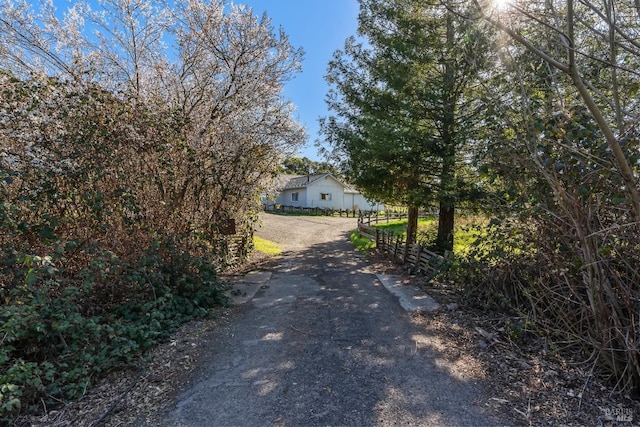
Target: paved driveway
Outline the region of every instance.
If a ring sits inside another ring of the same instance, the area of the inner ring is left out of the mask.
[[[173,409],[163,419],[162,426],[350,426],[439,425],[450,426],[503,424],[484,413],[482,379],[469,377],[452,367],[430,339],[428,332],[416,325],[394,297],[382,286],[366,259],[354,251],[348,239],[348,230],[355,228],[355,219],[303,217],[275,217],[268,215],[264,219],[265,228],[258,234],[281,243],[289,250],[272,269],[261,274],[263,285],[254,298],[240,309],[234,321],[214,332],[214,346],[207,350],[205,364],[198,371],[190,387],[181,393]]]

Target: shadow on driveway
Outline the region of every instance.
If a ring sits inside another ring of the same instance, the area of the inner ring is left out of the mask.
[[[285,253],[271,268],[272,275],[252,301],[243,306],[228,326],[214,331],[210,342],[215,343],[203,356],[190,388],[181,393],[174,408],[160,424],[170,426],[249,426],[280,425],[285,426],[338,425],[342,426],[439,425],[455,426],[504,424],[484,412],[483,378],[470,377],[459,363],[440,351],[442,345],[404,311],[396,299],[378,281],[366,258],[353,249],[347,233],[341,234],[337,240],[315,245],[303,251]]]

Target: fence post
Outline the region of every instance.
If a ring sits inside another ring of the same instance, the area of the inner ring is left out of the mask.
[[[385,251],[388,255],[389,251],[389,236],[387,232],[383,230],[382,234],[382,238],[384,242]]]
[[[396,237],[394,247],[393,253],[393,257],[394,263],[397,262],[397,257],[399,242],[400,237]]]
[[[422,249],[420,244],[417,244],[417,249],[415,266],[418,272],[420,272],[421,268],[420,267],[420,259],[421,251]]]
[[[375,236],[376,248],[378,248],[380,247],[379,242],[379,229],[376,228],[375,232],[376,234]]]
[[[393,262],[398,262],[397,258],[398,250],[398,239],[396,236],[396,241],[393,245]]]
[[[403,262],[405,262],[407,261],[410,248],[411,245],[408,242],[408,240],[405,240],[405,247],[403,253]]]

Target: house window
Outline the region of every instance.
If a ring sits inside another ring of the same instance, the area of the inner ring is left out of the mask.
[[[322,201],[323,200],[331,200],[331,194],[329,193],[321,193],[320,197]]]
[[[291,194],[291,200],[292,202],[296,202],[298,201],[298,197],[299,193],[298,192],[294,192],[292,193]]]

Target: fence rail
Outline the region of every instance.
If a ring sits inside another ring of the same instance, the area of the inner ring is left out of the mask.
[[[263,207],[266,212],[282,213],[302,213],[312,215],[335,216],[351,218],[360,218],[368,215],[376,211],[369,211],[345,209],[332,209],[317,207],[310,207],[290,206],[280,205],[276,206],[270,205],[263,205]]]
[[[419,273],[423,274],[430,278],[440,271],[449,255],[446,257],[423,248],[420,244],[411,244],[407,245],[403,240],[401,236],[397,236],[392,233],[371,226],[359,220],[358,223],[358,231],[361,235],[374,241],[377,249],[387,254],[396,262],[403,264],[409,264]]]
[[[388,211],[384,211],[363,211],[359,217],[359,221],[367,225],[375,224],[383,222],[387,223],[398,220],[408,219],[408,212]],[[420,211],[418,215],[419,218],[428,218],[434,215],[424,211]]]

